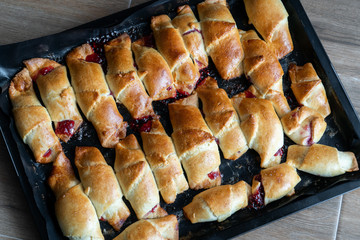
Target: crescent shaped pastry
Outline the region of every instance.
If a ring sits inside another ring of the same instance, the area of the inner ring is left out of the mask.
[[[74,49],[67,55],[66,60],[71,76],[71,83],[76,94],[77,101],[82,111],[86,117],[93,125],[96,131],[102,146],[108,148],[113,148],[120,140],[126,136],[126,131],[127,123],[123,121],[123,118],[120,114],[113,98],[106,83],[104,74],[100,64],[90,61],[96,53],[95,54],[90,44],[84,44]]]
[[[279,164],[281,160],[281,149],[284,144],[284,135],[281,123],[270,101],[253,97],[246,97],[247,91],[234,96],[232,99],[233,107],[237,110],[241,123],[241,128],[244,134],[250,149],[253,149],[259,153],[261,160],[260,166],[263,168],[267,168]]]
[[[187,205],[183,208],[184,214],[192,223],[204,222],[208,222],[217,220],[219,222],[223,221],[239,210],[246,207],[248,204],[248,198],[250,194],[251,188],[245,181],[240,181],[233,185],[223,185],[212,188],[204,191],[196,195],[193,199],[191,203]]]
[[[117,178],[125,197],[130,203],[135,212],[138,219],[147,218],[155,218],[167,215],[166,211],[160,207],[160,201],[159,192],[155,180],[148,163],[147,162],[144,154],[135,136],[131,134],[117,144],[116,149],[116,157],[114,167]]]
[[[332,177],[340,175],[346,172],[359,171],[357,160],[353,152],[344,152],[340,151],[333,147],[328,146],[319,144],[315,144],[309,147],[307,146],[292,145],[288,147],[287,159],[286,163],[300,170],[311,174],[320,176],[325,177]]]
[[[10,83],[9,92],[10,99],[13,107],[12,109],[16,127],[20,136],[24,143],[28,145],[32,151],[36,162],[41,163],[48,163],[53,161],[62,149],[61,145],[52,128],[50,117],[45,107],[43,107],[37,98],[33,87],[33,83],[28,70],[25,68],[18,72]]]
[[[248,150],[246,139],[240,127],[240,121],[236,112],[227,94],[224,89],[219,88],[215,79],[208,77],[205,81],[205,83],[198,87],[196,91],[202,103],[202,108],[205,118],[207,124],[215,137],[223,153],[225,159],[236,160]]]
[[[64,236],[72,240],[83,240],[90,239],[103,240],[104,238],[102,234],[96,212],[91,202],[84,192],[82,185],[76,178],[70,162],[62,151],[54,162],[52,171],[48,179],[48,184],[56,196],[55,209],[55,213],[59,224]]]
[[[282,58],[288,54],[293,51],[293,44],[288,25],[288,14],[281,0],[244,0],[245,7],[247,14],[249,18],[249,23],[252,23],[256,29],[267,43],[270,47],[278,59]]]
[[[105,53],[107,61],[107,70],[106,79],[110,89],[117,102],[122,103],[128,110],[133,118],[138,119],[154,115],[154,112],[152,106],[152,99],[147,94],[142,83],[138,77],[131,51],[131,40],[128,34],[124,33],[104,45]]]
[[[130,214],[129,210],[122,199],[123,194],[122,193],[114,172],[111,166],[108,165],[101,153],[96,147],[76,147],[75,152],[75,164],[78,170],[81,181],[86,193],[90,199],[96,210],[98,218],[105,221],[108,221],[111,226],[117,231],[119,231],[121,227]]]
[[[182,164],[187,175],[188,182],[191,189],[195,189],[210,188],[221,184],[221,176],[219,168],[220,163],[220,154],[215,139],[205,122],[198,107],[198,98],[196,93],[185,98],[168,105],[169,109],[170,120],[173,128],[172,138],[174,143],[177,154]]]
[[[141,136],[143,144],[143,148],[147,159],[156,180],[160,192],[164,200],[168,204],[173,203],[175,200],[177,195],[187,190],[189,187],[183,172],[180,161],[177,156],[172,140],[166,133],[159,120],[152,120],[151,129],[147,132],[141,132]]]
[[[281,118],[281,120],[284,132],[288,137],[296,143],[302,145],[311,145],[318,142],[324,134],[327,125],[324,119],[321,114],[312,109],[305,106],[295,108],[293,111],[292,111]]]
[[[24,63],[29,71],[30,75],[37,85],[40,93],[41,98],[50,115],[51,119],[54,123],[55,129],[55,133],[62,141],[66,142],[70,139],[80,126],[82,124],[83,120],[77,108],[75,95],[67,76],[66,67],[61,65],[58,63],[49,59],[41,58],[35,58],[24,61]]]
[[[177,8],[177,15],[172,21],[173,26],[178,29],[184,41],[186,47],[190,53],[191,57],[198,67],[200,69],[208,67],[208,57],[206,52],[202,35],[201,25],[196,18],[191,8],[187,5],[184,5]]]
[[[195,87],[200,75],[197,67],[192,60],[179,31],[172,25],[171,20],[167,15],[160,15],[151,18],[151,28],[153,32],[157,48],[167,62],[171,70],[175,83],[176,88],[178,92],[182,94],[187,95],[191,94]]]
[[[124,230],[121,234],[117,236],[114,240],[173,240],[179,240],[179,232],[178,223],[177,219],[175,215],[169,215],[167,216],[155,219],[143,219],[136,222],[131,225]]]
[[[295,96],[297,101],[301,104],[317,111],[325,118],[331,113],[331,111],[326,94],[325,89],[312,64],[307,62],[304,66],[298,66],[294,64],[290,64],[289,69],[289,76],[291,80],[291,88]]]
[[[226,0],[207,0],[198,4],[197,7],[200,19],[201,28],[203,34],[206,51],[214,63],[216,68],[223,79],[227,80],[238,77],[242,74],[242,62],[244,55],[240,40],[240,38],[236,24],[226,4]]]

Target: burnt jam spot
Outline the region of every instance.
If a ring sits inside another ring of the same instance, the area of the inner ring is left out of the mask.
[[[57,129],[56,127],[55,133],[58,134],[64,135],[71,136],[73,135],[75,131],[74,126],[75,126],[75,122],[72,120],[63,120],[65,121],[58,122]]]
[[[265,194],[263,185],[261,181],[261,175],[259,174],[255,176],[254,179],[255,180],[260,182],[260,185],[256,191],[256,192],[250,195],[249,200],[248,208],[256,210],[260,209],[265,206],[263,205],[265,204],[264,199]]]
[[[244,91],[246,98],[256,98],[256,96],[251,92],[247,90],[245,91]]]
[[[46,153],[45,151],[45,154],[42,156],[45,158],[51,157],[50,156],[52,152],[51,148],[50,150],[49,148]]]
[[[130,122],[130,128],[135,131],[140,132],[150,132],[151,130],[152,125],[152,121],[153,117],[151,116],[147,116],[145,117],[136,119],[132,119]]]
[[[203,68],[199,70],[200,76],[196,84],[196,88],[202,85],[203,84],[205,79],[210,76],[210,72],[209,68]]]
[[[208,176],[211,180],[213,180],[219,177],[220,176],[220,172],[218,171],[213,171],[209,173]]]

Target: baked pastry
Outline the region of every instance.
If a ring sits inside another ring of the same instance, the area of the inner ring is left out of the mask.
[[[175,240],[179,239],[179,232],[178,223],[177,219],[175,215],[170,215],[155,219],[146,219],[140,220],[134,223],[125,229],[121,234],[117,236],[114,240],[153,240],[157,239],[166,240]]]
[[[281,122],[283,127],[284,133],[292,140],[296,143],[302,145],[311,145],[318,142],[324,134],[327,125],[322,115],[313,109],[304,106],[296,108],[292,111],[281,118]]]
[[[340,151],[333,147],[328,146],[319,144],[315,144],[311,146],[305,146],[293,145],[289,146],[288,150],[286,163],[302,171],[312,174],[324,177],[332,177],[340,175],[346,172],[359,171],[357,160],[353,152],[344,152]]]
[[[249,200],[249,207],[252,208],[257,209],[262,207],[285,196],[292,196],[295,192],[294,187],[302,180],[297,173],[295,168],[285,163],[283,163],[276,166],[269,168],[261,170],[260,174],[257,175],[253,178],[251,194]]]
[[[123,194],[122,193],[114,172],[111,166],[108,165],[101,153],[96,147],[76,147],[75,152],[75,164],[78,170],[81,181],[86,193],[90,199],[95,208],[98,218],[104,221],[108,221],[111,226],[117,231],[119,231],[121,227],[130,214],[129,210],[122,199]]]
[[[293,44],[288,25],[288,14],[281,0],[244,0],[245,7],[247,14],[249,18],[249,23],[253,24],[256,29],[267,43],[275,54],[278,59],[282,58],[288,54],[293,51]]]
[[[282,151],[281,149],[284,143],[284,135],[280,120],[276,114],[272,105],[271,102],[265,99],[261,99],[252,97],[246,97],[247,91],[234,96],[231,100],[234,107],[237,111],[241,122],[241,128],[244,134],[250,149],[253,149],[259,153],[261,160],[260,166],[263,168],[271,167],[280,163],[281,159]]]
[[[242,74],[242,62],[244,55],[240,40],[240,38],[236,24],[226,4],[226,0],[207,0],[198,4],[197,7],[200,19],[200,22],[205,44],[205,48],[208,54],[212,59],[221,77],[226,80],[238,77]]]
[[[175,29],[171,22],[171,19],[166,15],[160,15],[151,18],[151,28],[153,32],[157,48],[167,62],[171,70],[175,83],[176,88],[179,93],[186,95],[188,95],[192,93],[200,76],[200,74],[197,67],[192,60],[179,31],[180,30]]]
[[[151,129],[147,132],[145,131],[141,132],[141,136],[143,144],[143,148],[148,162],[156,180],[158,188],[165,202],[169,204],[174,202],[177,195],[187,190],[189,187],[182,170],[181,164],[176,154],[174,146],[170,137],[166,133],[160,121],[154,119],[151,123]]]
[[[76,178],[70,162],[66,157],[64,153],[60,152],[54,162],[52,171],[48,179],[48,184],[56,196],[55,209],[55,213],[59,224],[64,236],[72,240],[99,239],[104,239],[100,227],[96,212],[91,202],[84,192],[82,185]]]
[[[136,63],[138,67],[138,73],[139,77],[143,83],[149,95],[154,101],[172,98],[176,96],[176,89],[173,77],[170,68],[165,60],[158,51],[151,47],[146,46],[146,42],[145,39],[140,39],[132,43],[132,48],[135,58]]]
[[[208,222],[217,220],[219,222],[223,221],[239,210],[246,207],[248,204],[248,198],[250,194],[251,188],[245,181],[240,181],[233,185],[223,185],[212,188],[207,190],[200,193],[195,196],[190,204],[186,205],[183,209],[185,217],[189,219],[193,223],[204,222]]]
[[[221,176],[219,168],[220,162],[220,157],[217,144],[210,130],[207,126],[198,107],[198,98],[196,93],[186,98],[177,101],[168,105],[170,118],[173,129],[172,137],[177,154],[185,170],[190,188],[195,190],[205,188],[210,188],[221,184]]]
[[[258,36],[254,30],[243,32],[245,31],[240,32],[245,56],[243,63],[245,75],[253,84],[254,91],[252,91],[257,97],[271,100],[277,113],[280,117],[291,111],[283,92],[282,79],[284,73],[280,63],[268,45],[262,40]]]
[[[131,134],[117,144],[116,149],[116,157],[114,167],[117,178],[125,197],[130,203],[135,212],[138,219],[147,218],[155,218],[167,215],[166,211],[160,207],[160,201],[159,192],[154,177],[137,140],[135,136]]]
[[[304,66],[298,66],[295,64],[289,64],[289,76],[291,80],[291,88],[295,96],[298,103],[313,109],[317,110],[325,119],[331,112],[331,111],[326,94],[325,89],[312,64],[307,62]]]
[[[110,89],[117,102],[122,103],[128,110],[133,118],[138,119],[153,115],[154,113],[152,106],[152,99],[147,94],[137,74],[132,55],[131,46],[131,40],[128,34],[124,33],[104,45],[105,53],[107,60],[107,70],[106,79]]]
[[[123,121],[123,118],[120,114],[113,98],[110,94],[110,92],[105,80],[104,74],[102,70],[101,65],[96,62],[92,62],[97,56],[89,44],[84,44],[74,49],[67,55],[66,60],[71,76],[71,83],[75,91],[77,101],[82,111],[86,117],[93,125],[96,131],[102,146],[108,148],[113,148],[120,140],[126,136],[126,131],[127,123]]]
[[[61,65],[58,63],[49,59],[41,58],[35,58],[24,61],[24,63],[29,71],[31,78],[37,83],[41,98],[55,126],[55,133],[62,141],[67,142],[82,124],[83,120],[76,105],[76,100],[74,92],[69,82],[67,75],[66,67]]]
[[[9,94],[13,109],[12,109],[16,126],[19,134],[24,143],[28,145],[33,152],[36,162],[41,163],[51,163],[62,149],[61,145],[52,128],[50,116],[45,108],[41,104],[37,98],[33,87],[33,83],[28,70],[25,68],[15,75],[10,84],[9,90]]]
[[[208,77],[203,84],[196,89],[196,91],[202,103],[202,108],[206,122],[216,139],[223,153],[225,159],[236,160],[248,150],[246,139],[240,127],[240,122],[237,114],[227,94],[224,89],[218,88],[218,85],[215,79]]]
[[[191,8],[187,5],[184,5],[177,8],[177,15],[172,21],[173,26],[178,29],[184,41],[185,45],[187,49],[190,53],[192,59],[197,65],[199,69],[206,68],[208,65],[208,57],[206,52],[202,35],[202,32],[200,24],[196,18]]]

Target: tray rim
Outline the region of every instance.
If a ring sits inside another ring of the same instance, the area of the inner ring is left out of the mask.
[[[235,237],[279,219],[322,202],[360,187],[360,179],[337,183],[328,188],[313,195],[309,195],[302,198],[300,204],[298,199],[276,209],[277,210],[281,209],[283,211],[271,211],[263,213],[255,218],[245,222],[246,227],[232,226],[224,230],[204,236],[204,239],[221,239]],[[288,0],[294,8],[302,24],[320,64],[325,72],[350,122],[354,131],[354,138],[359,140],[360,136],[360,120],[348,96],[338,75],[317,34],[300,1],[301,0]],[[33,194],[29,181],[26,177],[24,167],[21,162],[14,159],[20,155],[17,149],[9,129],[6,128],[5,121],[0,118],[0,130],[17,175],[24,192],[32,214],[42,239],[52,239],[49,234],[49,228],[54,228],[53,224],[49,225],[40,212]],[[111,19],[115,18],[119,21],[119,16],[124,13],[132,13],[145,7],[168,2],[174,0],[151,0],[141,4],[78,26],[61,32],[34,39],[4,45],[0,45],[0,50],[6,48],[11,48],[19,44],[29,43],[33,41],[37,41],[41,39],[52,38],[58,35],[92,27],[103,21],[108,24]],[[120,20],[122,21],[126,20],[127,15]],[[260,224],[256,223],[260,219],[262,220]],[[296,205],[295,209],[293,205]]]

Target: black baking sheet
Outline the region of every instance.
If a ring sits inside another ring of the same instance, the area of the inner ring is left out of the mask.
[[[161,0],[140,5],[61,33],[41,38],[0,47],[0,85],[2,92],[0,96],[0,127],[12,161],[24,191],[42,239],[63,239],[54,214],[53,206],[55,199],[50,189],[46,184],[46,180],[51,169],[51,164],[43,165],[35,163],[31,151],[21,140],[16,130],[11,112],[11,105],[8,95],[8,88],[10,80],[23,66],[21,61],[35,57],[48,57],[59,62],[64,63],[63,59],[67,52],[79,45],[86,42],[101,42],[112,38],[123,32],[129,33],[133,40],[150,33],[149,21],[151,16],[165,13],[174,18],[176,7],[188,3],[194,10],[199,0],[189,1],[179,0],[175,1]],[[348,173],[334,178],[322,178],[299,172],[302,179],[296,188],[296,194],[272,203],[262,209],[257,211],[246,209],[239,211],[223,222],[218,222],[192,224],[184,218],[181,209],[192,200],[193,196],[200,191],[189,190],[179,196],[174,204],[169,205],[161,204],[168,212],[178,216],[180,226],[180,238],[185,239],[223,239],[232,237],[245,232],[294,212],[356,188],[360,186],[360,172]],[[284,70],[284,86],[285,94],[291,97],[287,73],[288,63],[295,62],[300,65],[311,61],[324,84],[332,111],[331,115],[326,119],[328,126],[320,143],[355,152],[358,160],[360,154],[359,150],[360,122],[311,24],[298,0],[283,0],[284,4],[289,14],[289,25],[294,43],[294,51],[280,61]],[[220,169],[223,176],[222,184],[234,183],[240,180],[244,180],[251,184],[252,177],[260,172],[259,161],[259,156],[251,150],[235,162],[222,159]],[[75,146],[95,146],[99,148],[110,165],[114,162],[114,150],[102,148],[90,123],[86,122],[77,134],[66,144],[62,144],[65,152],[72,162]],[[226,82],[220,79],[214,67],[210,65],[210,74],[218,80],[219,85],[227,91],[230,96],[246,89],[250,83],[243,77]],[[229,6],[239,28],[244,30],[253,29],[248,20],[241,0],[230,0]],[[162,102],[155,102],[153,107],[161,116],[161,120],[169,135],[172,130],[169,121],[166,105]],[[118,234],[108,224],[101,222],[101,226],[106,239],[111,239]],[[130,117],[124,106],[118,105],[120,111],[126,120],[130,122]],[[136,220],[133,214],[125,223],[124,228]],[[285,149],[293,143],[285,136]],[[286,153],[281,160],[285,161]],[[139,140],[139,135],[135,132]]]

